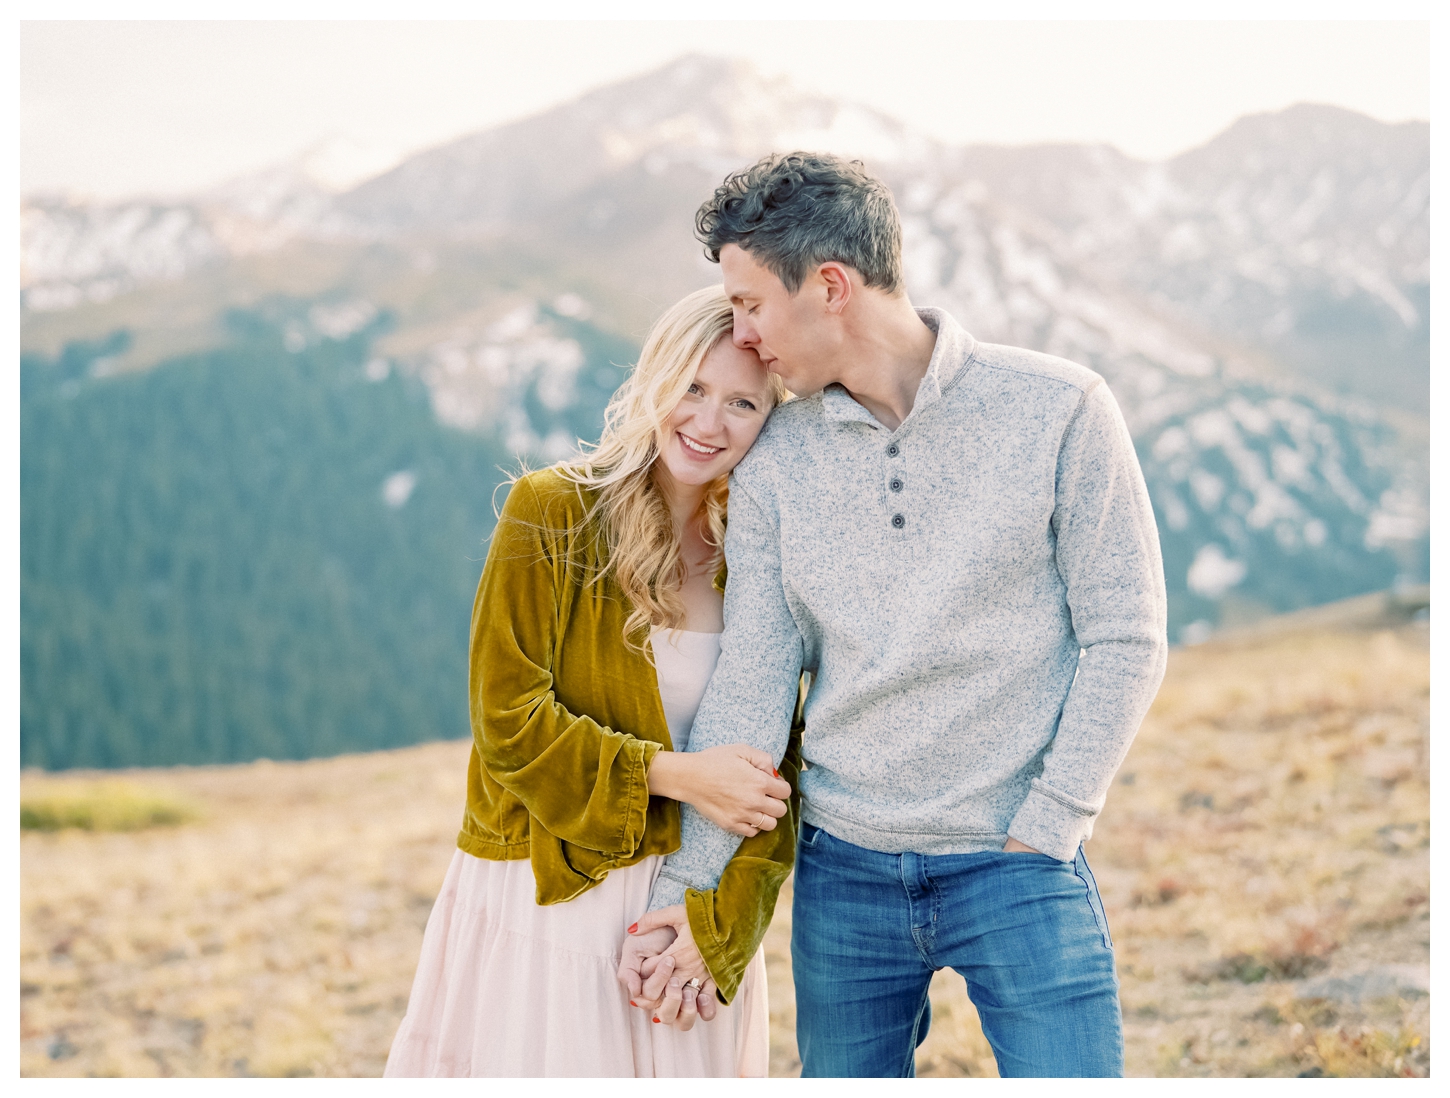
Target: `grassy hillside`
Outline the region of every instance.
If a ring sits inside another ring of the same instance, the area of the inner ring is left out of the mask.
[[[307,757],[457,736],[467,731],[462,681],[469,605],[493,521],[492,496],[508,458],[491,440],[439,428],[421,386],[396,376],[370,382],[361,369],[373,331],[291,352],[281,346],[285,301],[266,313],[234,313],[226,349],[174,360],[148,374],[97,377],[96,362],[123,349],[126,337],[72,349],[58,360],[27,358],[22,365],[22,764],[49,767],[145,765]],[[381,488],[398,473],[413,490],[389,504]]]
[[[464,675],[469,612],[506,470],[517,463],[492,430],[462,431],[440,425],[425,384],[378,354],[396,330],[393,314],[381,310],[346,335],[319,333],[316,318],[326,302],[275,296],[225,313],[219,348],[171,358],[147,372],[126,369],[130,330],[67,345],[58,356],[26,355],[21,362],[22,764],[48,767],[160,765],[299,758],[375,749],[467,734]],[[553,315],[549,321],[584,358],[566,407],[553,407],[535,387],[520,394],[522,408],[543,434],[597,438],[603,408],[633,348],[587,323]]]
[[[1375,618],[1360,601],[1349,624],[1325,616],[1172,653],[1164,687],[1127,759],[1089,849],[1116,942],[1130,1075],[1428,1075],[1428,998],[1415,990],[1429,959],[1428,626]],[[101,774],[23,775],[22,805],[94,802],[92,820],[116,802],[173,806],[184,822],[138,830],[27,830],[21,836],[21,1072],[25,1075],[377,1075],[404,1009],[425,921],[452,851],[464,792],[465,740],[326,760]],[[992,1060],[960,977],[944,971],[933,987],[934,1023],[917,1061],[925,1075],[993,1075]],[[765,944],[771,993],[774,1075],[796,1074],[787,892]]]

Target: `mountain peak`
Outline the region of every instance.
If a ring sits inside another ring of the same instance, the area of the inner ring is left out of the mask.
[[[1237,158],[1277,153],[1273,159],[1289,168],[1297,161],[1303,167],[1306,157],[1316,161],[1374,156],[1401,160],[1422,155],[1428,164],[1428,122],[1416,121],[1389,124],[1357,111],[1329,104],[1302,102],[1278,110],[1245,115],[1203,145],[1178,155],[1169,163],[1199,168],[1220,160],[1229,171]]]
[[[785,77],[765,77],[750,62],[698,53],[685,55],[651,72],[596,89],[575,100],[523,120],[469,135],[418,155],[388,173],[363,184],[342,198],[342,208],[361,221],[397,228],[457,226],[490,229],[518,223],[623,171],[641,169],[651,177],[682,166],[716,177],[769,153],[806,149],[863,157],[874,165],[918,158],[936,144],[898,121],[872,109],[802,90]]]

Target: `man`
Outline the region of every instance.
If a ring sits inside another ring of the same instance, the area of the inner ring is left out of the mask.
[[[691,733],[690,750],[743,740],[781,757],[800,672],[809,672],[792,940],[799,1048],[804,1076],[909,1076],[929,1021],[928,985],[935,969],[951,966],[965,977],[1003,1076],[1109,1076],[1122,1074],[1121,1020],[1111,942],[1098,891],[1081,849],[1164,672],[1167,644],[1161,557],[1146,488],[1119,408],[1099,375],[1058,357],[978,342],[941,309],[913,309],[902,287],[900,222],[889,191],[856,161],[802,153],[768,158],[728,178],[697,216],[697,229],[735,307],[734,343],[750,348],[802,398],[780,407],[731,479],[723,652]],[[703,904],[740,840],[684,808],[681,849],[667,860],[639,931],[670,923],[698,939],[710,921]]]

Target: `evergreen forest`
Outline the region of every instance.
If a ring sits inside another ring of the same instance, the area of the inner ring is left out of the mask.
[[[284,327],[300,306],[283,301],[228,315],[224,348],[174,359],[146,372],[105,376],[104,363],[128,344],[125,331],[98,342],[70,345],[57,357],[26,356],[21,363],[21,764],[46,768],[143,766],[305,758],[467,736],[466,649],[472,598],[513,457],[491,436],[440,427],[421,382],[395,370],[376,381],[365,371],[371,341],[389,325],[387,315],[346,339],[317,341],[300,350],[284,346]],[[596,380],[567,413],[578,437],[596,438],[609,387]],[[627,363],[630,347],[586,331],[580,341],[595,362]],[[618,380],[598,368],[586,377]]]

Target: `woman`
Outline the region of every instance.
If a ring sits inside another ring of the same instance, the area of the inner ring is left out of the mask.
[[[488,1075],[765,1076],[768,1060],[768,1009],[760,941],[794,855],[797,736],[778,777],[767,755],[741,745],[690,754],[681,752],[720,647],[726,479],[786,392],[753,353],[732,346],[730,302],[715,287],[685,297],[654,325],[633,373],[610,402],[600,443],[591,453],[515,481],[499,518],[474,604],[470,650],[470,708],[474,737],[465,816],[454,857],[428,923],[408,1010],[392,1045],[386,1076]],[[632,1005],[615,975],[623,933],[642,915],[663,856],[679,844],[679,800],[748,839],[712,901],[713,927],[696,933],[713,979],[688,998],[679,1026],[660,1024]]]

